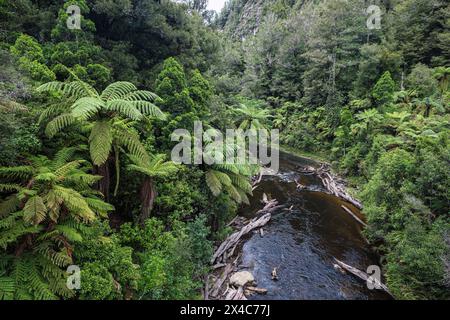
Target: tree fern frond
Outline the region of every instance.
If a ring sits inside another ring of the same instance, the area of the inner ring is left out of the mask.
[[[166,119],[166,115],[161,111],[159,107],[158,107],[152,103],[147,101],[139,100],[141,101],[131,101],[130,104],[134,107],[138,109],[142,114],[159,119],[164,120]]]
[[[115,99],[119,99],[134,91],[138,90],[137,89],[135,85],[129,82],[122,81],[118,81],[109,85],[102,93],[101,95],[101,99],[105,101],[109,101]]]
[[[50,167],[53,171],[59,168],[68,162],[79,148],[80,147],[67,147],[58,151],[55,155],[52,162],[51,163]]]
[[[26,227],[25,222],[22,221],[22,223],[16,223],[11,227],[7,230],[1,232],[0,235],[0,248],[6,249],[9,244],[17,242],[23,235],[38,233],[42,229],[38,226],[27,226]]]
[[[207,171],[205,175],[206,182],[209,188],[215,197],[216,196],[217,196],[221,193],[222,189],[222,185],[220,181],[214,173],[214,171],[210,170],[211,171]]]
[[[243,200],[241,197],[241,195],[237,189],[232,185],[227,185],[229,186],[225,186],[225,189],[227,193],[235,202],[239,204],[243,202]]]
[[[2,218],[10,214],[15,211],[18,207],[20,202],[16,195],[12,195],[12,196],[7,197],[4,201],[0,202],[0,218]],[[0,222],[1,224],[1,219]]]
[[[100,216],[105,217],[109,211],[114,211],[115,207],[110,204],[99,199],[89,197],[85,199],[90,208]]]
[[[60,104],[56,104],[48,107],[42,111],[39,117],[38,122],[39,125],[46,121],[59,115],[66,112],[69,109],[65,106]]]
[[[65,164],[56,169],[54,173],[60,180],[63,180],[66,176],[70,172],[80,167],[83,160],[74,160],[76,161],[72,161]]]
[[[79,232],[75,229],[69,226],[65,225],[57,225],[56,227],[55,225],[55,230],[59,231],[60,233],[66,237],[69,241],[74,242],[80,242],[84,239],[83,238]]]
[[[0,184],[0,192],[5,192],[18,191],[22,190],[22,187],[20,185],[16,184]]]
[[[127,94],[124,96],[123,97],[124,100],[133,101],[141,100],[154,101],[158,99],[160,99],[159,96],[152,92],[144,90],[137,90]]]
[[[109,101],[107,102],[106,106],[106,110],[110,111],[114,111],[119,113],[129,118],[129,119],[137,121],[142,119],[143,115],[140,110],[133,105],[132,102],[124,100],[116,99],[115,100]]]
[[[97,114],[98,111],[106,107],[104,103],[101,99],[97,98],[89,97],[82,97],[75,102],[71,107],[71,113],[74,118],[81,120],[86,120]]]
[[[17,179],[15,178],[24,179],[29,178],[33,173],[33,167],[31,166],[18,166],[14,167],[0,167],[0,176],[6,177],[10,179]]]
[[[95,183],[101,180],[104,177],[97,175],[92,175],[81,172],[79,173],[74,173],[70,175],[67,176],[64,180],[64,181],[69,183],[73,183],[77,189],[80,188],[84,187],[91,186]]]
[[[77,122],[78,120],[71,114],[66,113],[58,116],[48,123],[45,130],[46,135],[51,138],[63,129]]]
[[[109,122],[105,121],[99,121],[94,124],[89,138],[90,152],[92,160],[95,165],[100,165],[104,164],[107,160],[111,152],[112,146],[112,137],[111,126]]]
[[[248,178],[245,177],[241,175],[233,174],[228,175],[233,183],[233,185],[244,191],[245,193],[250,194],[252,193],[252,186]]]
[[[0,277],[0,300],[13,300],[14,298],[14,294],[16,290],[16,284],[13,278],[7,277]]]
[[[220,182],[222,185],[229,186],[233,183],[232,182],[230,178],[227,174],[220,171],[212,170],[211,170]]]
[[[120,145],[128,149],[129,153],[145,162],[149,160],[149,157],[145,148],[142,144],[140,140],[139,135],[131,131],[118,126],[113,127],[116,131],[115,138]]]
[[[54,190],[55,194],[63,200],[64,204],[69,210],[69,211],[85,221],[88,222],[95,220],[95,214],[90,208],[86,200],[81,194],[74,190],[60,186],[54,186]]]
[[[76,99],[89,96],[94,97],[98,96],[97,91],[93,87],[86,83],[78,80],[79,81],[66,82],[54,81],[46,83],[42,85],[37,88],[37,92],[45,92],[54,91],[59,93],[67,97]]]
[[[23,215],[24,221],[25,221],[29,223],[38,224],[44,220],[46,216],[47,210],[43,200],[40,196],[35,196],[28,199],[28,200],[25,205],[23,210],[24,216]]]
[[[246,192],[238,188],[237,189],[237,190],[239,194],[241,199],[241,203],[243,203],[247,205],[250,205],[250,202]]]

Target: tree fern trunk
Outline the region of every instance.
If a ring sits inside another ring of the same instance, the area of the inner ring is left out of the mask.
[[[109,158],[105,163],[99,166],[95,166],[94,169],[94,173],[103,177],[99,182],[98,185],[98,190],[104,195],[105,201],[109,202],[110,198],[109,189],[110,191],[110,175],[109,162],[110,164]]]
[[[152,178],[148,177],[146,177],[143,182],[140,192],[140,197],[142,205],[141,209],[141,213],[139,217],[139,223],[144,224],[145,220],[149,218],[154,205],[154,201],[157,195],[157,193]]]

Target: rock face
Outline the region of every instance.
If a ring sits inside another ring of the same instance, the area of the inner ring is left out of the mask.
[[[273,4],[274,0],[233,0],[229,6],[225,23],[224,30],[234,38],[237,39],[243,39],[248,36],[253,35],[257,32],[259,27],[265,14],[265,10],[269,4]]]
[[[242,287],[246,285],[246,284],[253,283],[254,281],[254,277],[251,272],[245,271],[241,271],[243,272],[238,272],[233,274],[230,279],[230,284],[236,287]]]

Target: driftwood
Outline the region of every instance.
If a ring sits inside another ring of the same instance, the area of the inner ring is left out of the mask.
[[[334,258],[338,266],[356,276],[362,280],[367,282],[370,277],[372,281],[373,281],[376,288],[380,288],[386,292],[391,295],[391,294],[388,289],[387,286],[382,283],[377,279],[373,277],[371,277],[366,273],[356,268],[346,264],[338,259]]]
[[[210,294],[213,297],[217,297],[222,286],[229,275],[233,270],[233,265],[231,264],[227,264],[221,276],[216,282],[212,288]]]
[[[264,288],[259,288],[250,286],[246,288],[246,290],[256,293],[261,294],[265,294],[269,291],[268,290]]]
[[[242,237],[250,232],[255,229],[266,225],[271,218],[271,213],[279,207],[276,200],[272,200],[267,203],[263,209],[257,212],[257,216],[257,217],[253,219],[240,230],[235,232],[224,241],[219,247],[214,254],[211,260],[211,264],[225,262],[227,257],[231,257],[233,254],[235,249],[239,243]],[[264,213],[262,216],[258,216],[258,215]]]
[[[237,289],[229,288],[227,291],[225,298],[225,300],[247,300],[247,299],[244,294],[244,290],[241,286]]]
[[[345,205],[341,205],[342,209],[348,213],[357,221],[365,227],[367,227],[367,224],[364,222],[355,214],[347,207]]]
[[[264,289],[254,288],[255,290],[240,287],[236,289],[229,286],[229,277],[238,269],[237,264],[240,258],[240,254],[232,261],[230,260],[241,241],[243,236],[258,228],[264,227],[271,218],[272,213],[283,206],[279,206],[277,200],[268,200],[265,194],[263,198],[264,208],[255,213],[255,218],[249,221],[241,217],[237,217],[228,224],[238,230],[228,237],[216,250],[211,260],[212,268],[217,276],[211,276],[210,281],[211,285],[205,287],[204,297],[209,299],[232,300],[247,300],[245,292],[260,293],[268,292]],[[265,232],[260,231],[262,235]]]
[[[359,209],[362,209],[362,204],[357,200],[352,197],[346,190],[343,180],[333,174],[329,165],[323,163],[319,168],[315,168],[308,166],[302,169],[301,172],[306,173],[316,174],[321,180],[325,188],[329,193],[338,197],[352,204]]]

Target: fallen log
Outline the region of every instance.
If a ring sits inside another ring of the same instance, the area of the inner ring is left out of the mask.
[[[265,294],[269,291],[268,290],[264,288],[259,288],[250,286],[246,288],[249,291],[259,294]]]
[[[213,297],[217,297],[219,294],[219,292],[223,284],[227,279],[229,275],[233,270],[233,266],[232,264],[228,264],[225,268],[221,276],[218,281],[217,280],[215,284],[211,291],[210,295]]]
[[[355,199],[347,192],[343,181],[332,173],[329,165],[323,164],[319,168],[307,167],[301,172],[305,173],[316,174],[321,180],[325,188],[329,193],[338,197],[352,204],[359,209],[362,209],[362,205],[359,201]]]
[[[377,279],[368,275],[368,274],[356,268],[346,264],[338,259],[334,258],[338,266],[356,276],[366,282],[370,279],[369,278],[373,281],[376,288],[379,288],[383,290],[392,296],[392,295],[387,287],[387,286],[382,283]]]
[[[341,205],[341,208],[348,213],[357,221],[365,227],[367,227],[367,224],[364,222],[355,214],[348,208],[344,205]]]
[[[219,247],[214,254],[211,260],[211,264],[219,263],[223,260],[225,261],[227,256],[230,257],[234,251],[241,238],[248,233],[255,229],[266,225],[271,218],[271,213],[278,208],[276,200],[270,200],[262,210],[258,211],[257,215],[263,213],[265,213],[259,217],[258,216],[250,221],[247,225],[243,226],[242,229],[234,233],[225,240]]]

